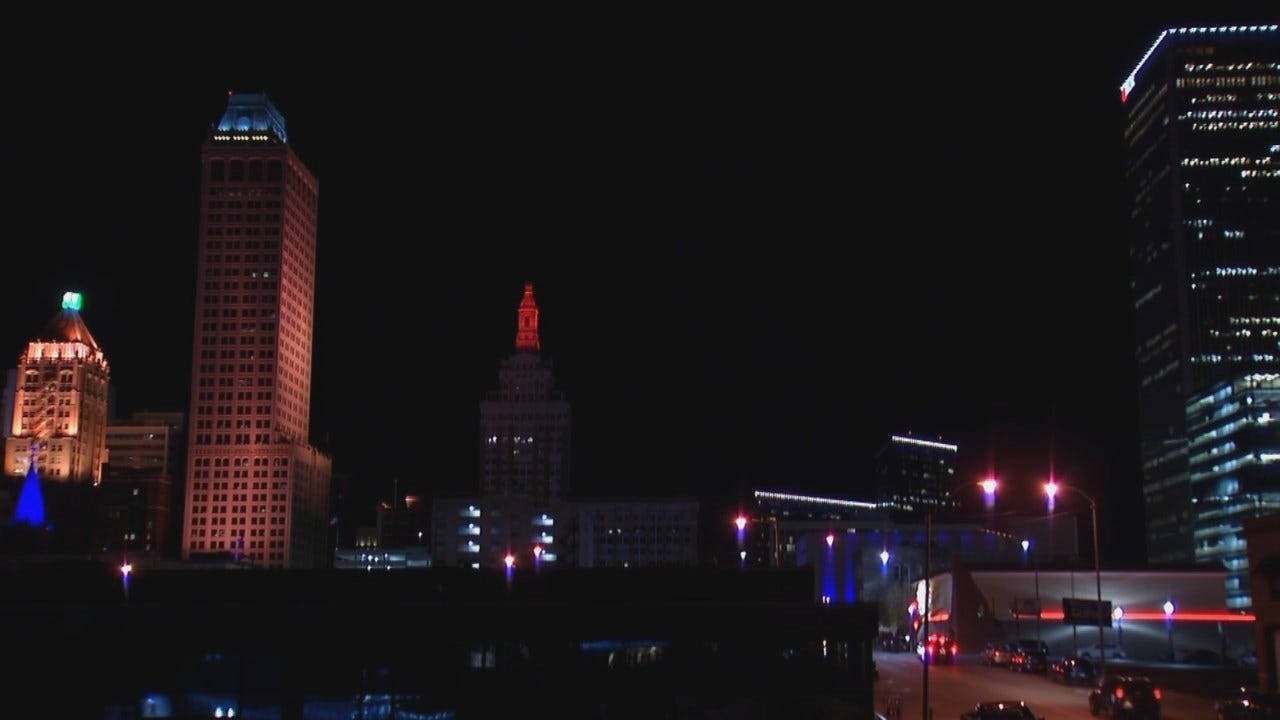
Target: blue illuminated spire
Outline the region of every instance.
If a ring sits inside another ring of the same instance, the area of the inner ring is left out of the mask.
[[[25,523],[36,528],[42,528],[45,523],[45,510],[36,463],[37,447],[33,442],[31,449],[31,462],[19,498],[13,520],[13,524]]]
[[[283,116],[270,100],[265,93],[250,93],[236,92],[230,94],[225,112],[216,125],[217,130],[221,132],[273,132],[280,142],[287,143],[286,125]]]

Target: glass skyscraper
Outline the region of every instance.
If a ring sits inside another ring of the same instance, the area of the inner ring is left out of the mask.
[[[1280,34],[1276,25],[1171,28],[1161,33],[1120,87],[1127,114],[1124,136],[1127,158],[1126,176],[1130,202],[1130,245],[1141,429],[1141,454],[1147,527],[1147,555],[1152,564],[1186,563],[1197,559],[1196,498],[1203,484],[1191,471],[1188,444],[1188,401],[1220,383],[1280,371]]]
[[[1228,607],[1240,608],[1251,606],[1248,561],[1243,526],[1246,519],[1280,510],[1280,374],[1254,374],[1217,384],[1189,399],[1186,411],[1191,501],[1194,509],[1193,537],[1195,561],[1224,566],[1227,571],[1226,594]]]

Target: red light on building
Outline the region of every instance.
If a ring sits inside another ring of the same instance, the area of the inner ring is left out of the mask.
[[[1191,612],[1177,611],[1171,616],[1171,620],[1189,622],[1256,622],[1256,615],[1249,613],[1236,613],[1217,611],[1203,611]],[[1154,611],[1135,611],[1125,610],[1123,616],[1124,622],[1135,621],[1163,621],[1170,618],[1162,610]],[[1040,616],[1042,620],[1051,620],[1060,621],[1064,619],[1064,613],[1059,610],[1044,610]],[[1015,618],[1035,618],[1035,613],[1016,613]]]
[[[539,318],[539,312],[534,295],[533,282],[526,282],[524,290],[524,294],[518,309],[518,329],[516,339],[516,348],[520,351],[540,352],[540,342],[538,326]]]

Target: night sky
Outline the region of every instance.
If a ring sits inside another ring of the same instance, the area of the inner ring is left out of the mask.
[[[1117,564],[1143,560],[1141,514],[1118,85],[1163,26],[1268,20],[1255,9],[1124,17],[1102,8],[1031,16],[872,17],[822,25],[820,34],[773,22],[652,28],[609,20],[586,32],[572,23],[496,28],[430,26],[387,35],[311,33],[314,40],[249,52],[252,39],[114,46],[77,45],[86,62],[15,74],[5,92],[25,109],[0,116],[6,266],[0,346],[13,359],[54,311],[64,288],[85,292],[84,318],[108,353],[121,410],[186,408],[190,370],[200,145],[231,89],[268,92],[289,123],[291,142],[321,181],[312,436],[358,484],[361,509],[389,493],[394,476],[404,491],[463,491],[473,485],[478,404],[512,345],[522,282],[533,280],[542,310],[543,345],[574,408],[574,485],[585,494],[690,493],[720,502],[761,486],[870,497],[873,454],[892,431],[941,436],[961,444],[961,476],[977,478],[992,465],[1008,486],[1007,507],[1027,507],[1053,456],[1058,477],[1100,494],[1106,558]]]

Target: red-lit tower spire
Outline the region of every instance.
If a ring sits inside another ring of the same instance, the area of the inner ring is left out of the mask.
[[[538,330],[538,323],[539,311],[534,297],[533,282],[526,282],[523,297],[518,309],[518,325],[516,339],[516,350],[540,352],[540,342]]]

